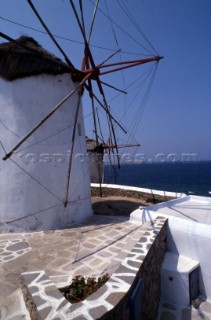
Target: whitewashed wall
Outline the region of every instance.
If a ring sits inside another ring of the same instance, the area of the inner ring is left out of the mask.
[[[171,208],[174,203],[184,203],[184,207],[188,207],[188,201],[192,198],[188,196],[180,199],[173,200],[160,204],[146,207],[143,209],[138,209],[131,213],[130,219],[135,221],[139,220],[143,223],[146,221],[153,221],[156,216],[163,216],[168,218],[167,237],[167,251],[198,261],[200,265],[200,291],[202,295],[211,300],[211,269],[210,265],[211,257],[211,225],[209,225],[172,216],[167,214],[168,207]],[[209,203],[211,202],[209,198],[201,197],[193,197],[195,202],[203,203]],[[200,215],[211,215],[211,211],[207,210],[203,210]],[[194,212],[195,209],[193,203],[192,208]],[[208,217],[203,219],[207,222]]]
[[[198,223],[191,221],[171,217],[168,224],[167,239],[167,247],[169,251],[182,255],[194,260],[198,261],[200,265],[200,290],[201,294],[211,300],[211,270],[210,266],[211,256],[211,226]]]
[[[18,152],[13,155],[12,159],[38,180],[40,184],[35,181],[9,159],[3,162],[4,151],[0,146],[0,219],[3,224],[9,221],[21,219],[7,225],[30,230],[48,229],[67,226],[75,222],[83,220],[92,214],[88,161],[87,157],[78,156],[78,154],[86,154],[86,147],[82,107],[80,107],[79,117],[76,135],[73,166],[70,181],[69,199],[70,203],[65,209],[62,203],[64,202],[68,166],[69,152],[71,145],[72,131],[78,96],[74,94],[70,99],[66,101],[60,109],[19,148]],[[75,87],[69,74],[55,76],[43,75],[30,77],[9,82],[0,78],[0,139],[7,152],[34,126],[65,96]],[[20,219],[26,216],[29,218]]]

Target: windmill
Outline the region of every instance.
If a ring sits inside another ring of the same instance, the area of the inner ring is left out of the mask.
[[[29,131],[25,136],[8,151],[5,154],[3,158],[4,161],[11,158],[27,140],[43,126],[63,105],[69,99],[74,95],[77,95],[77,99],[72,131],[70,148],[65,189],[62,201],[65,208],[68,206],[70,190],[72,170],[73,158],[74,153],[77,127],[83,91],[87,91],[91,100],[95,136],[97,147],[102,142],[100,136],[100,128],[97,110],[95,104],[97,103],[104,111],[106,115],[110,136],[110,149],[115,150],[118,156],[118,146],[115,127],[119,127],[125,134],[127,132],[123,125],[111,113],[104,89],[105,86],[120,92],[124,92],[124,91],[102,80],[103,76],[116,72],[128,69],[152,62],[158,62],[163,58],[158,55],[142,59],[130,60],[110,63],[110,60],[121,51],[117,50],[99,63],[96,63],[91,51],[90,45],[90,41],[99,4],[99,0],[96,1],[89,31],[85,30],[83,4],[82,0],[78,0],[78,12],[74,1],[70,0],[70,4],[73,11],[84,42],[84,56],[82,62],[81,70],[75,70],[78,78],[78,84],[64,97],[34,126]],[[73,66],[68,57],[56,40],[39,14],[31,0],[27,0],[30,7],[42,25],[49,36],[62,54],[68,67],[73,71]],[[4,33],[0,33],[1,37],[11,42],[15,42],[16,41]],[[93,87],[96,86],[101,98],[95,93]],[[30,49],[26,46],[22,45],[23,49],[28,50]]]

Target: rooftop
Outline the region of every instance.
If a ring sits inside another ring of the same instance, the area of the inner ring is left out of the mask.
[[[57,57],[43,48],[41,46],[38,42],[31,37],[23,36],[13,41],[0,44],[0,76],[6,80],[10,81],[25,77],[38,75],[43,74],[49,74],[54,75],[66,73],[70,73],[74,81],[77,81],[81,79],[81,75],[80,71],[76,70],[73,65],[69,65],[65,63]]]

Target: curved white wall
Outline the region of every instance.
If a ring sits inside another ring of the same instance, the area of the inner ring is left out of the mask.
[[[0,146],[0,220],[4,223],[15,220],[11,225],[29,230],[48,229],[67,226],[74,222],[81,221],[92,213],[91,205],[90,180],[87,156],[81,158],[78,154],[86,154],[86,147],[82,107],[79,113],[74,152],[74,158],[70,181],[69,199],[70,203],[64,208],[63,203],[65,194],[68,166],[69,152],[71,145],[72,131],[78,96],[75,94],[64,103],[59,110],[28,139],[11,158],[13,160],[37,180],[41,183],[39,184],[9,159],[3,162],[4,151]],[[0,79],[0,139],[7,152],[34,126],[66,95],[75,87],[69,74],[53,76],[43,75],[19,79],[11,82]],[[29,218],[22,219],[25,215]]]
[[[201,294],[211,300],[211,279],[210,275],[211,247],[211,226],[203,224],[172,217],[170,217],[168,222],[167,237],[167,247],[169,251],[182,255],[194,260],[198,261],[200,264],[200,290]]]
[[[207,298],[211,300],[211,279],[210,275],[211,247],[211,225],[209,225],[176,217],[170,214],[171,210],[170,209],[174,203],[184,203],[184,207],[187,206],[188,201],[193,197],[186,197],[180,199],[168,201],[164,203],[152,206],[149,206],[142,209],[138,209],[132,212],[130,216],[130,220],[140,221],[143,223],[150,220],[152,223],[157,216],[162,216],[168,219],[167,234],[167,250],[175,254],[180,255],[199,262],[200,271],[199,278],[200,293]],[[211,203],[209,198],[194,197],[194,202],[207,203]],[[211,212],[207,210],[199,212],[199,214],[209,216]],[[192,210],[195,211],[194,205],[192,205]],[[168,212],[168,207],[169,209],[169,215]]]

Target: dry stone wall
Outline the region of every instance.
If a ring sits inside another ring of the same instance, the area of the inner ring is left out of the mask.
[[[133,198],[141,200],[147,203],[158,203],[170,200],[171,200],[175,197],[165,196],[159,195],[152,192],[150,193],[137,191],[133,190],[117,188],[101,187],[95,187],[91,186],[91,192],[92,196],[97,196],[110,197],[108,196],[124,197]]]

